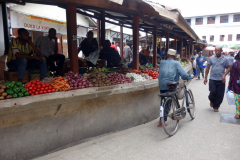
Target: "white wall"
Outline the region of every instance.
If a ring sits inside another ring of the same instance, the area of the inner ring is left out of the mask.
[[[0,26],[0,56],[4,54],[5,47],[4,38],[3,25],[2,21],[3,23],[2,14],[2,6],[0,3],[0,23],[1,21]]]
[[[206,36],[206,39],[209,44],[222,45],[229,45],[227,44],[239,45],[240,48],[240,41],[236,41],[236,38],[237,34],[240,34],[240,22],[233,22],[233,15],[235,14],[229,14],[228,23],[220,23],[220,16],[222,15],[215,15],[215,24],[207,24],[207,17],[211,17],[209,16],[204,16],[203,19],[203,25],[195,25],[195,19],[199,17],[190,17],[191,21],[191,26],[192,28],[201,39],[202,39],[202,36]],[[224,40],[225,41],[220,41],[220,35],[225,35]],[[232,34],[232,41],[228,41],[228,35],[231,34]],[[214,42],[210,42],[210,36],[213,35],[214,35]],[[184,19],[188,19],[190,18],[186,18]]]

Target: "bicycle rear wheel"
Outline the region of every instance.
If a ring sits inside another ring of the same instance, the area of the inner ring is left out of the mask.
[[[165,132],[170,136],[174,135],[177,132],[178,128],[179,120],[174,120],[173,118],[177,109],[178,109],[178,104],[177,106],[176,100],[171,97],[170,97],[166,99],[163,105],[164,111],[163,117],[160,118],[161,120],[162,125]]]
[[[188,105],[187,110],[188,111],[191,118],[194,119],[195,117],[195,103],[193,95],[191,90],[189,89],[187,92],[187,97],[188,95],[187,102],[188,104],[187,107]]]

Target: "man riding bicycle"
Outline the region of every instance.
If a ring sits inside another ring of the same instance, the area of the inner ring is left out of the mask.
[[[167,60],[163,61],[161,61],[159,68],[159,75],[158,79],[159,83],[160,93],[165,93],[169,91],[169,87],[167,85],[168,82],[178,82],[180,75],[183,80],[185,80],[192,79],[193,77],[185,72],[184,68],[183,68],[179,62],[174,60],[176,55],[176,50],[170,49],[169,48],[167,56]],[[168,117],[164,116],[165,126],[169,125],[166,122]],[[159,120],[159,122],[158,127],[162,126],[161,120]],[[168,112],[168,108],[169,107],[165,108],[165,112]],[[163,115],[167,115],[169,113],[167,113]],[[162,96],[161,98],[163,98]]]

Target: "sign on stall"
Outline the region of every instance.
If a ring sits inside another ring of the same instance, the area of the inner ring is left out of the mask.
[[[35,16],[29,15],[25,15],[25,18],[36,20],[46,22],[57,24],[62,25],[67,25],[65,24],[67,23],[63,22],[58,21],[45,18]]]
[[[24,23],[24,27],[27,28],[31,29],[35,30],[33,29],[38,30],[43,30],[47,31],[51,28],[49,27],[43,26],[32,24]]]

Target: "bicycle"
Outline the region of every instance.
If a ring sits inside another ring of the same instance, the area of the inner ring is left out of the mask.
[[[177,132],[179,124],[179,120],[180,120],[186,117],[186,108],[192,120],[195,118],[195,103],[193,95],[191,89],[188,89],[185,81],[184,85],[178,88],[177,87],[179,83],[177,82],[169,82],[167,84],[169,88],[169,92],[158,94],[161,99],[160,114],[160,118],[164,131],[170,136],[172,136]],[[181,108],[177,97],[178,90],[183,89],[184,87],[184,94]]]

